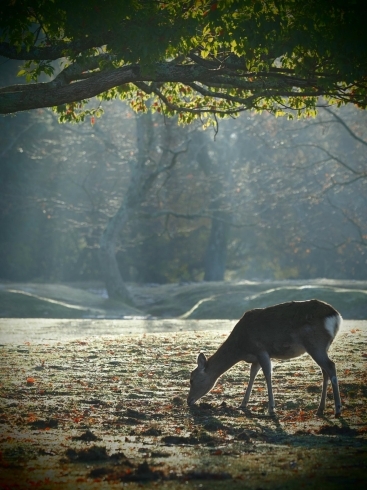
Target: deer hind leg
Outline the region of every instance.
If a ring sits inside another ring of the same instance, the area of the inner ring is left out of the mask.
[[[268,393],[269,407],[269,415],[274,415],[275,414],[274,410],[275,406],[272,387],[272,381],[271,377],[272,371],[271,361],[268,352],[263,352],[258,355],[258,360],[264,374],[267,386]]]
[[[250,377],[248,385],[242,402],[239,408],[241,409],[245,409],[250,397],[252,391],[253,385],[255,379],[257,374],[261,367],[260,363],[256,361],[251,364],[250,373]]]
[[[317,411],[317,415],[322,416],[326,406],[326,397],[329,378],[329,377],[327,373],[324,369],[322,369],[323,379],[322,393],[320,403]]]
[[[323,373],[323,385],[321,398],[319,407],[317,413],[318,415],[322,415],[325,407],[326,399],[326,394],[328,382],[330,378],[332,387],[334,399],[335,407],[335,417],[340,417],[341,413],[341,403],[338,382],[335,364],[328,356],[326,351],[322,352],[320,350],[316,351],[312,351],[308,350],[308,352],[315,361],[320,367]]]

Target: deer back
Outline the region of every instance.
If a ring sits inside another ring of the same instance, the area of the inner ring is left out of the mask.
[[[330,343],[337,333],[332,330],[335,323],[328,322],[328,318],[332,318],[340,314],[332,306],[318,300],[308,300],[310,301],[289,302],[261,309],[254,309],[246,312],[236,325],[228,338],[235,356],[246,360],[246,356],[255,355],[262,350],[269,353],[270,357],[281,358],[289,358],[298,356],[305,352],[305,345],[309,342],[325,344]]]

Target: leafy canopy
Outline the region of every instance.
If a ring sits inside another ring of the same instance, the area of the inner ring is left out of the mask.
[[[88,114],[99,116],[102,107],[87,102],[96,95],[101,101],[116,98],[127,99],[136,111],[154,110],[169,115],[179,114],[179,121],[188,123],[198,116],[209,124],[218,117],[237,114],[245,110],[268,111],[277,115],[314,115],[321,96],[324,104],[354,104],[365,110],[367,103],[367,32],[364,21],[362,0],[195,0],[4,0],[0,7],[0,56],[24,61],[17,75],[25,77],[25,83],[0,88],[0,113],[4,114],[42,107],[53,107],[60,115],[61,121],[80,121]]]

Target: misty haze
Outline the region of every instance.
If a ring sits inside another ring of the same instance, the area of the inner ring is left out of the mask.
[[[217,135],[213,129],[202,130],[200,123],[178,127],[176,119],[154,114],[137,114],[119,101],[105,103],[105,116],[77,125],[59,124],[56,115],[45,109],[1,119],[1,156],[0,315],[5,317],[88,318],[160,317],[211,318],[237,318],[248,308],[261,307],[285,301],[318,298],[337,306],[345,318],[367,318],[367,272],[366,113],[355,108],[321,109],[316,119],[289,120],[265,114],[244,113],[240,118],[220,121]]]

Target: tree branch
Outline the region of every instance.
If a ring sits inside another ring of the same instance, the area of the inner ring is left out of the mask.
[[[56,106],[68,103],[76,102],[93,97],[105,91],[117,86],[133,81],[137,78],[136,67],[131,65],[110,71],[96,73],[96,75],[85,80],[65,85],[55,85],[53,82],[39,83],[28,85],[16,86],[14,92],[6,92],[0,93],[0,114],[6,114],[31,109]],[[22,90],[17,88],[22,86]]]
[[[188,145],[185,149],[178,151],[175,152],[171,150],[169,150],[172,155],[173,155],[171,160],[169,164],[158,168],[148,176],[143,185],[143,192],[146,193],[150,188],[155,180],[161,173],[166,172],[167,172],[172,169],[175,165],[179,156],[184,153],[188,152]],[[188,143],[189,146],[189,140],[187,143]]]
[[[339,158],[331,153],[327,150],[321,146],[316,144],[300,144],[296,145],[292,146],[294,147],[289,147],[283,146],[282,149],[293,149],[299,147],[303,147],[316,148],[322,151],[327,154],[330,158],[331,159],[335,161],[344,167],[349,171],[358,176],[358,178],[362,178],[366,176],[367,176],[367,173],[365,172],[358,171],[349,166],[349,165]]]
[[[85,79],[95,75],[97,73],[85,73],[100,68],[100,63],[104,61],[111,61],[114,57],[108,54],[104,53],[99,55],[90,57],[86,59],[78,59],[73,63],[62,70],[52,81],[39,83],[27,84],[19,84],[0,88],[0,95],[5,93],[24,92],[30,92],[43,91],[46,89],[51,89],[60,87],[71,83],[71,82]]]
[[[111,41],[112,37],[112,33],[106,33],[98,38],[86,38],[80,41],[66,42],[61,41],[50,46],[34,46],[29,49],[24,47],[19,50],[16,46],[14,46],[7,42],[0,42],[0,55],[10,59],[26,61],[36,60],[37,61],[53,61],[71,54],[77,55],[83,51],[95,47],[104,45]]]
[[[253,227],[258,225],[258,223],[252,223],[240,224],[224,219],[212,214],[207,212],[189,213],[180,213],[169,210],[161,210],[152,214],[148,213],[145,213],[142,215],[151,218],[155,218],[165,216],[171,216],[179,219],[194,220],[201,218],[208,218],[211,220],[213,220],[226,223],[235,228]]]
[[[367,240],[366,238],[367,236],[362,229],[359,223],[358,223],[347,213],[345,209],[342,209],[337,206],[331,201],[329,196],[327,195],[326,197],[328,201],[330,206],[343,214],[344,218],[355,228],[359,236],[359,241],[355,241],[363,246],[367,246]]]
[[[156,63],[148,72],[142,72],[140,65],[134,64],[88,73],[84,72],[98,69],[101,60],[111,60],[109,53],[90,57],[91,58],[77,60],[71,65],[63,70],[54,80],[44,83],[40,83],[17,85],[0,89],[0,114],[7,114],[37,108],[57,106],[67,103],[72,103],[91,98],[118,86],[130,83],[139,84],[148,93],[154,93],[162,100],[167,107],[173,111],[197,114],[208,112],[215,114],[233,114],[243,111],[255,106],[257,100],[266,97],[315,97],[319,95],[331,95],[338,97],[336,93],[314,89],[313,83],[308,87],[302,86],[303,93],[293,89],[292,81],[288,79],[280,79],[270,76],[244,80],[242,71],[236,76],[228,76],[221,68],[214,70],[193,64],[176,65],[169,62]],[[210,100],[208,105],[196,108],[188,107],[186,101],[181,105],[171,103],[158,86],[167,82],[187,84],[195,84],[195,90],[214,98],[231,101],[240,105],[232,108],[216,109]],[[248,93],[241,96],[233,96],[225,91],[211,91],[210,88],[215,86],[227,90],[231,88],[242,90]],[[339,98],[344,97],[342,90]],[[202,89],[198,83],[203,85]]]
[[[342,118],[333,112],[330,108],[324,107],[324,110],[333,116],[344,128],[353,138],[365,146],[367,146],[367,142],[361,138],[356,135],[345,122]]]

